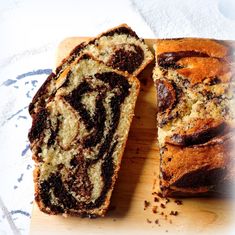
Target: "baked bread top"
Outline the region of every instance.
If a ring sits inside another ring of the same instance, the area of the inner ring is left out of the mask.
[[[157,89],[158,113],[157,117],[158,123],[158,139],[161,150],[161,182],[162,188],[169,192],[174,191],[192,193],[208,192],[220,182],[225,181],[232,178],[235,179],[234,169],[235,165],[234,150],[233,146],[234,142],[235,97],[234,68],[234,50],[231,44],[227,42],[209,39],[189,38],[181,38],[177,39],[166,39],[158,40],[155,46],[156,58],[156,66],[154,70],[153,77]]]
[[[210,139],[223,129],[227,131],[228,124],[231,128],[234,124],[234,97],[233,99],[234,85],[232,55],[232,49],[228,44],[213,40],[207,39],[197,39],[187,38],[185,39],[158,40],[155,48],[157,65],[154,74],[158,74],[154,77],[158,90],[158,106],[159,112],[158,119],[159,127],[168,131],[167,137],[166,141],[176,145],[181,145],[183,146],[201,142],[202,143]]]

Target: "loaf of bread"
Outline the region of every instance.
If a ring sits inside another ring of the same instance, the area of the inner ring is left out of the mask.
[[[84,54],[79,57],[74,58],[63,70],[59,75],[51,75],[40,89],[33,100],[42,98],[46,91],[50,90],[50,95],[44,101],[34,103],[34,110],[31,114],[33,121],[29,136],[33,158],[36,164],[34,173],[35,191],[35,199],[40,209],[44,212],[51,214],[76,215],[92,217],[104,215],[108,207],[111,195],[120,165],[128,134],[140,85],[138,79],[128,74],[116,70],[95,59],[90,54]]]
[[[90,40],[86,42],[80,44],[72,50],[68,57],[63,60],[61,64],[56,69],[56,76],[58,76],[64,72],[69,64],[70,64],[78,57],[83,53],[88,53],[98,60],[115,69],[137,76],[154,58],[152,53],[144,42],[144,40],[139,38],[135,32],[131,28],[125,24],[122,24],[105,32]],[[56,78],[51,79],[54,75],[53,73],[46,81],[42,91],[39,91],[40,95],[35,96],[35,97],[29,108],[30,113],[34,113],[34,106],[37,106],[38,102],[40,106],[53,92],[53,88],[56,86],[53,83]]]
[[[177,39],[158,40],[155,46],[156,60],[156,65],[153,73],[153,77],[157,91],[157,100],[158,112],[157,116],[158,130],[158,139],[160,150],[160,186],[165,196],[184,196],[220,193],[228,193],[232,189],[235,177],[235,154],[234,147],[235,90],[233,62],[233,50],[231,46],[228,42],[208,39],[188,38],[181,38]]]

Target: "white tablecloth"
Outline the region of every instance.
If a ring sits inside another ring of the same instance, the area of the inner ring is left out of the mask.
[[[208,37],[222,39],[235,39],[235,0],[229,0],[144,0],[120,0],[116,1],[106,0],[93,1],[71,0],[62,1],[54,0],[42,0],[38,1],[24,0],[1,0],[0,5],[0,125],[0,234],[28,234],[33,200],[33,190],[32,173],[33,167],[27,134],[31,124],[31,120],[27,111],[28,105],[36,91],[54,67],[55,54],[58,43],[66,37],[75,36],[93,36],[107,29],[123,23],[129,24],[137,33],[140,37],[147,38],[159,37],[163,38],[192,36],[197,37]]]

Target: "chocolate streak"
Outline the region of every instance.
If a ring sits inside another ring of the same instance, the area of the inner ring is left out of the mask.
[[[189,146],[203,144],[207,142],[218,135],[223,133],[226,128],[226,123],[222,123],[216,127],[212,127],[207,129],[200,132],[195,132],[194,134],[186,135],[174,134],[171,138],[172,142],[170,143],[173,144],[186,147]]]
[[[28,134],[28,136],[30,143],[33,143],[33,141],[39,139],[43,131],[46,126],[47,122],[47,118],[48,114],[46,109],[42,109],[40,110],[39,110],[33,119],[32,127],[31,128]]]
[[[130,44],[130,46],[134,47],[134,51],[130,50],[125,50],[125,48],[122,48],[115,51],[113,55],[110,59],[107,64],[112,67],[119,70],[123,71],[127,71],[129,73],[133,73],[142,63],[144,59],[144,53],[141,47],[137,46],[133,44]]]
[[[170,110],[174,105],[177,99],[176,94],[174,87],[171,83],[171,82],[164,79],[165,80],[158,80],[156,84],[157,88],[157,99],[158,105],[157,103],[158,111],[161,112],[162,112],[168,109]]]
[[[226,170],[222,168],[208,169],[205,167],[188,173],[184,175],[172,185],[177,187],[184,188],[194,188],[206,186],[210,186],[217,185],[222,178],[223,180],[223,176],[226,174]]]
[[[170,68],[177,69],[181,68],[181,66],[177,65],[176,62],[183,58],[188,57],[210,57],[208,54],[200,52],[194,51],[180,51],[176,52],[166,52],[158,55],[157,58],[158,65],[166,69]]]

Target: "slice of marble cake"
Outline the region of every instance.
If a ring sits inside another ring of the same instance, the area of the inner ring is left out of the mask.
[[[36,164],[34,173],[35,191],[35,199],[41,211],[51,214],[66,214],[92,217],[104,215],[108,208],[113,189],[118,173],[130,126],[134,113],[134,109],[140,86],[137,78],[114,69],[95,59],[91,55],[85,54],[73,60],[56,79],[51,87],[52,94],[43,102],[34,104],[34,110],[31,114],[33,121],[29,136],[33,158]],[[43,96],[44,92],[48,87],[46,82],[37,93],[36,97]],[[53,75],[48,79],[53,79]]]

